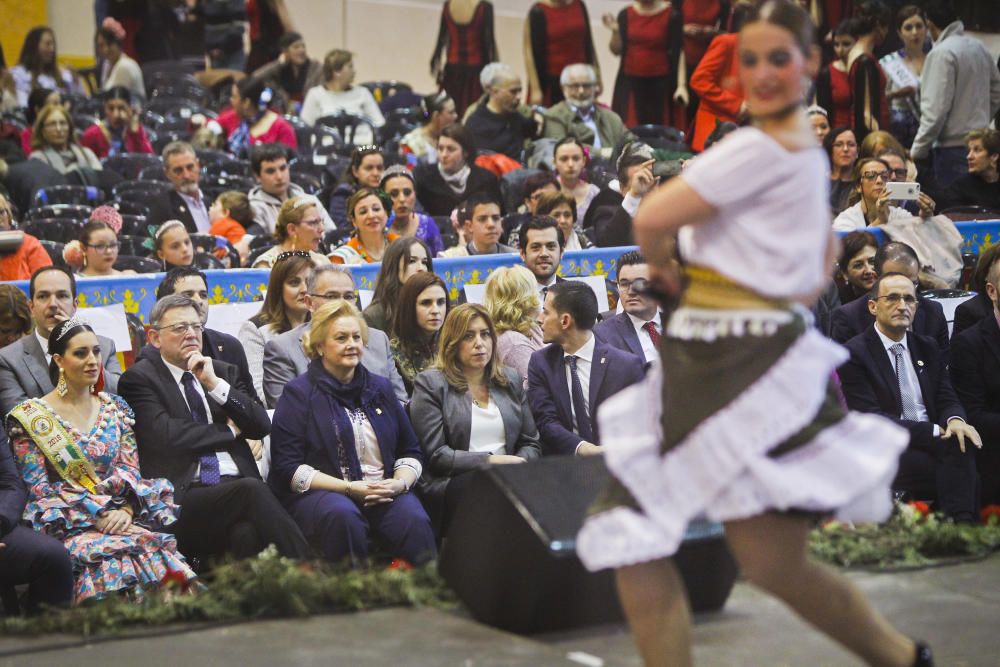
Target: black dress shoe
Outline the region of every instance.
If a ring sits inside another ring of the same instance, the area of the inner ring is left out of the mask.
[[[929,646],[923,642],[917,641],[916,644],[916,657],[912,667],[934,667],[933,655]]]

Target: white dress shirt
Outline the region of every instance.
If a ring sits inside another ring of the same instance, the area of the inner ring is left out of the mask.
[[[202,399],[205,413],[210,421],[214,423],[212,413],[206,396],[211,398],[218,405],[224,405],[228,398],[230,386],[226,381],[219,379],[215,389],[207,393],[195,376],[195,388]],[[219,464],[219,472],[221,476],[240,476],[239,469],[228,451],[215,451]],[[164,363],[174,379],[182,396],[187,404],[187,398],[182,380],[183,374],[187,371],[172,364],[163,359]],[[195,481],[200,480],[200,463],[196,468],[194,476]],[[230,426],[235,438],[236,431]],[[192,407],[188,403],[189,410]]]
[[[898,379],[901,388],[908,385],[915,402],[918,417],[918,421],[924,422],[929,421],[928,415],[917,375],[912,362],[908,348],[906,335],[899,341],[894,341],[883,334],[876,325],[875,330],[881,341],[888,356],[891,367],[896,371],[896,357],[891,347],[898,344],[903,346],[901,375]],[[937,428],[934,433],[937,435]]]
[[[658,358],[658,352],[648,331],[643,328],[648,322],[654,323],[657,331],[662,335],[661,313],[658,309],[652,320],[642,320],[628,313],[626,313],[634,328],[640,343],[645,361],[650,362]]]
[[[51,364],[51,356],[48,352],[48,339],[39,334],[37,327],[32,331],[33,332],[40,345],[46,360],[46,364],[47,366]]]
[[[590,414],[589,397],[590,376],[596,340],[591,332],[589,340],[572,355],[576,357],[577,374],[580,380],[583,393],[583,398],[588,414]],[[573,418],[573,431],[577,432],[577,425],[575,410],[572,399],[572,371],[568,362],[565,362],[565,373],[570,399],[571,414]],[[564,357],[569,356],[564,351]]]
[[[588,128],[594,133],[593,147],[599,150],[602,146],[599,130],[596,121],[596,106],[593,104],[586,108],[574,105],[567,102],[568,106],[575,111],[577,118]]]
[[[469,447],[469,452],[486,452],[490,454],[505,454],[505,441],[506,437],[502,416],[496,403],[490,397],[486,408],[481,408],[473,401],[471,409],[470,442]]]
[[[197,229],[198,233],[208,234],[210,230],[211,226],[208,210],[205,203],[203,195],[198,198],[193,197],[177,191],[177,193],[187,205],[190,213]]]

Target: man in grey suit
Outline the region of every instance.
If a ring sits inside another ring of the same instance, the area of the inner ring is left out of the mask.
[[[305,373],[309,362],[302,347],[302,339],[311,323],[307,322],[291,330],[277,336],[265,344],[263,366],[263,386],[267,407],[274,409],[285,385],[294,378]],[[358,307],[356,288],[352,274],[346,267],[335,265],[322,265],[314,271],[308,283],[310,306],[312,312],[328,302],[340,299],[347,300]],[[377,329],[369,328],[369,339],[362,358],[363,365],[371,372],[390,379],[396,396],[404,405],[409,401],[402,379],[397,370],[390,351],[388,338],[385,333]]]
[[[76,313],[77,288],[74,276],[67,268],[58,266],[47,266],[39,269],[32,275],[29,288],[29,296],[35,327],[33,331],[16,342],[0,350],[0,411],[5,415],[19,403],[29,398],[38,398],[52,391],[55,387],[49,372],[48,337],[51,331],[58,323],[70,318]],[[118,379],[122,373],[113,341],[98,335],[103,364],[104,390],[116,394]]]

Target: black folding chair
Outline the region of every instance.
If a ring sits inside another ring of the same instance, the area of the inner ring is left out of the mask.
[[[344,112],[336,114],[324,116],[316,120],[316,126],[324,126],[336,130],[339,136],[345,144],[354,146],[357,143],[355,139],[359,128],[364,126],[368,127],[373,138],[377,136],[374,125],[367,119],[361,116]]]
[[[155,230],[148,222],[148,216],[122,213],[121,215],[123,222],[120,234],[138,237],[153,237]]]
[[[52,205],[35,208],[28,212],[28,218],[32,220],[63,218],[78,220],[87,220],[93,211],[92,207],[83,205],[75,205],[61,204],[59,205]]]
[[[72,185],[57,185],[41,188],[35,192],[32,208],[59,204],[97,206],[104,201],[104,196],[100,188],[94,186]]]
[[[137,236],[122,234],[118,236],[119,244],[119,254],[140,257],[152,257],[155,250],[153,239],[148,236]]]
[[[163,265],[160,261],[145,257],[126,255],[120,255],[112,268],[120,271],[131,270],[146,274],[159,272],[163,270]]]
[[[151,211],[150,203],[146,203],[124,199],[118,199],[109,204],[117,209],[121,214],[126,215],[126,214],[139,216],[148,217]]]
[[[159,156],[150,154],[136,153],[124,153],[116,156],[105,158],[103,162],[104,168],[114,171],[122,175],[124,179],[134,180],[138,178],[141,171],[147,168],[158,168],[162,173],[162,163]]]
[[[39,239],[40,244],[44,248],[53,264],[57,266],[66,266],[66,262],[63,258],[63,252],[65,244],[61,242],[44,239]]]
[[[79,238],[83,225],[83,221],[61,218],[31,220],[23,226],[23,231],[34,236],[39,239],[59,242],[64,244]]]

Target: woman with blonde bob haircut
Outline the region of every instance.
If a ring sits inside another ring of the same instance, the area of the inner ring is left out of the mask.
[[[499,364],[510,367],[517,371],[526,384],[528,364],[531,354],[544,345],[542,332],[537,322],[540,304],[536,279],[529,269],[520,265],[497,268],[488,278],[486,284],[484,304],[492,319],[497,332],[496,357]]]
[[[313,547],[332,563],[348,560],[355,566],[366,564],[370,537],[375,537],[391,556],[418,565],[435,558],[436,550],[431,522],[419,500],[410,492],[422,473],[422,457],[419,443],[389,380],[369,372],[361,362],[369,330],[359,311],[349,302],[337,299],[318,308],[302,344],[311,361],[306,372],[287,384],[277,406],[272,425],[272,469],[268,480]]]
[[[330,263],[329,259],[317,251],[324,232],[324,223],[320,212],[321,204],[313,194],[287,198],[280,208],[275,226],[274,237],[278,243],[253,261],[253,268],[271,268],[280,254],[287,252],[300,251],[307,252],[315,265]]]
[[[497,335],[488,311],[479,304],[462,304],[449,313],[439,338],[437,362],[417,376],[410,408],[410,415],[425,455],[427,470],[421,481],[421,493],[430,514],[440,520],[439,525],[445,529],[459,503],[471,472],[491,465],[519,463],[539,457],[541,453],[537,431],[520,376],[512,369],[504,367],[496,358]]]

